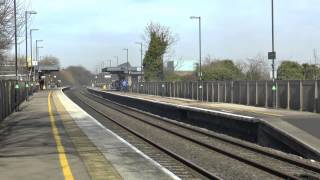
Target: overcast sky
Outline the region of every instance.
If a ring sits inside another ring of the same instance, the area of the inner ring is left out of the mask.
[[[40,0],[31,0],[30,9],[37,11],[39,15],[33,16],[32,27],[42,29],[34,34],[35,38],[46,40],[43,44],[45,48],[41,51],[41,55],[54,55],[60,59],[63,67],[71,65],[82,65],[90,70],[94,71],[97,65],[104,61],[111,59],[116,63],[114,56],[119,56],[119,62],[125,62],[126,55],[122,48],[129,48],[130,62],[139,66],[140,60],[139,46],[134,43],[138,41],[143,41],[141,37],[147,24],[152,21],[168,26],[179,39],[173,48],[172,52],[174,59],[183,59],[189,64],[198,60],[198,30],[197,21],[188,19],[191,15],[202,16],[203,52],[204,56],[209,55],[214,58],[231,58],[237,60],[253,57],[260,53],[266,56],[271,47],[271,23],[270,0],[164,0],[52,0],[48,1]],[[275,0],[275,15],[276,49],[278,56],[278,60],[291,59],[302,62],[309,62],[314,48],[320,49],[320,0]]]

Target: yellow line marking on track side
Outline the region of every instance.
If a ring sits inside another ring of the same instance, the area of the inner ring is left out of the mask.
[[[52,112],[51,102],[52,92],[50,92],[48,96],[48,109],[51,125],[52,129],[52,133],[54,137],[56,144],[57,150],[59,154],[59,159],[60,163],[63,173],[65,180],[74,180],[74,178],[70,167],[68,161],[67,156],[65,152],[64,146],[62,145],[61,138],[59,134],[59,131],[56,125],[54,116]]]

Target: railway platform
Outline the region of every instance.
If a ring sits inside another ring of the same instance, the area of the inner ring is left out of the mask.
[[[181,98],[165,97],[151,95],[132,93],[117,92],[113,91],[109,93],[117,95],[130,97],[132,98],[143,99],[155,102],[163,103],[168,104],[179,107],[185,107],[206,110],[214,111],[226,114],[245,116],[246,117],[258,119],[263,121],[278,131],[308,147],[318,154],[320,154],[320,132],[318,127],[320,126],[320,114],[316,113],[298,111],[294,111],[281,109],[274,109],[234,104],[222,103],[202,102],[195,100],[185,99]]]
[[[63,93],[61,89],[45,91],[37,93],[31,97],[29,101],[22,104],[19,111],[12,114],[3,121],[0,125],[0,179],[66,179],[70,180],[77,179],[152,179],[178,179],[176,176],[156,162],[149,158],[137,149],[105,127],[75,104]]]

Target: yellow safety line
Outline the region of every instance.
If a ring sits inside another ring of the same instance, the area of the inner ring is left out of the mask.
[[[61,138],[59,134],[59,131],[56,125],[54,116],[52,112],[51,103],[52,92],[50,92],[48,96],[48,110],[51,124],[52,130],[53,135],[56,143],[57,150],[59,154],[59,159],[60,163],[63,173],[65,180],[74,180],[74,178],[70,167],[68,161],[67,156],[65,152],[64,146],[62,145]]]

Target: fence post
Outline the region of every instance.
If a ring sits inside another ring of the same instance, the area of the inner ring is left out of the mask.
[[[291,95],[290,88],[290,82],[288,79],[287,86],[287,110],[290,110],[290,104],[291,98],[290,100]]]
[[[242,96],[241,93],[242,95],[241,86],[241,81],[239,81],[239,98],[238,96],[239,100],[239,104],[241,104],[241,100]]]
[[[201,81],[201,86],[200,84],[201,88],[201,100],[203,103],[203,96],[204,92],[203,81]]]
[[[176,91],[175,80],[173,83],[173,97],[176,97]]]
[[[303,111],[303,85],[301,79],[299,84],[300,86],[300,111]]]
[[[268,105],[268,81],[266,81],[265,86],[265,106],[267,109]]]
[[[207,98],[207,102],[209,102],[209,94],[208,81],[206,84],[206,92]]]
[[[318,110],[318,95],[319,97],[318,90],[318,82],[319,81],[315,80],[315,93],[314,108],[314,109],[315,114]]]
[[[186,98],[186,88],[187,90],[186,82],[183,82],[184,86],[184,98]]]
[[[247,105],[251,104],[250,103],[250,98],[249,85],[249,81],[247,81],[246,86],[247,100]]]
[[[191,88],[192,94],[192,101],[194,98],[194,86],[193,82],[191,82],[192,90]]]
[[[257,107],[259,105],[258,92],[259,92],[258,85],[258,81],[256,81],[255,86],[256,86],[255,89],[256,92],[255,97],[255,103]]]
[[[278,102],[279,104],[278,99],[279,99],[278,96],[278,81],[276,81],[276,101],[275,105],[277,107],[275,107],[277,110],[278,106]]]
[[[224,92],[224,103],[228,102],[227,101],[227,81],[225,81]]]
[[[212,93],[211,91],[212,95],[212,102],[214,102],[215,91],[214,88],[214,82],[212,82],[211,86],[212,84]]]
[[[186,98],[189,98],[189,83],[187,82],[185,82],[186,86],[185,84],[186,88]]]
[[[231,81],[231,103],[234,103],[234,83],[235,82]]]
[[[199,100],[199,81],[197,81],[197,89],[196,87],[197,91],[197,100]]]
[[[143,92],[146,94],[149,94],[149,83],[145,83],[144,86],[147,86],[143,88]]]
[[[150,82],[149,85],[150,83],[150,94],[155,95],[155,88],[154,83]]]
[[[218,102],[220,102],[220,85],[219,81],[217,85],[218,87]]]
[[[180,86],[180,82],[177,82],[177,97],[180,98],[180,91],[181,87]]]
[[[149,93],[147,94],[154,94],[155,89],[153,83],[149,82],[151,83],[147,83],[149,84],[148,86],[149,88],[148,87]]]

